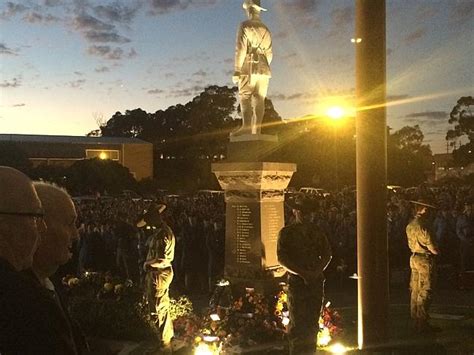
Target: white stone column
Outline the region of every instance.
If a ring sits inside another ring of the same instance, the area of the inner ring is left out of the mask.
[[[293,174],[296,170],[296,165],[288,163],[260,162],[230,162],[212,164],[212,170],[225,193],[226,209],[226,230],[225,275],[234,282],[244,282],[248,285],[256,287],[258,282],[266,278],[273,277],[273,271],[279,268],[276,251],[278,233],[284,225],[284,191],[287,187]]]

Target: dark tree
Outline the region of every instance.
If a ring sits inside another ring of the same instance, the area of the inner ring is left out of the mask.
[[[176,158],[188,156],[192,157],[221,155],[223,151],[222,143],[226,140],[228,133],[237,125],[236,114],[236,88],[212,85],[208,87],[191,101],[184,105],[179,104],[151,114],[140,109],[128,110],[123,114],[118,112],[101,127],[102,136],[127,137],[136,137],[154,143],[157,153]]]
[[[279,135],[282,128],[282,118],[275,109],[272,100],[266,97],[265,102],[265,111],[262,124],[262,133],[266,134],[270,134]]]
[[[426,174],[431,168],[432,154],[430,146],[423,144],[424,136],[419,126],[406,126],[388,136],[388,145],[387,149],[388,155],[388,180],[390,184],[406,186],[414,186],[418,185],[426,180]]]
[[[454,128],[449,130],[446,136],[446,140],[451,141],[453,147],[457,138],[467,135],[468,143],[464,144],[453,150],[453,156],[456,165],[464,166],[474,162],[474,154],[473,150],[474,142],[474,115],[471,108],[474,106],[474,98],[470,95],[465,97],[461,97],[453,108],[450,114],[449,123],[454,125]]]
[[[66,174],[67,168],[59,165],[53,165],[41,164],[31,169],[30,177],[34,180],[41,180],[55,183],[61,186],[66,186],[66,181],[67,179]]]
[[[101,160],[97,159],[87,159],[78,161],[68,168],[65,173],[66,178],[65,183],[66,187],[74,194],[92,194],[97,192],[104,193],[118,193],[125,189],[135,189],[136,183],[128,168],[124,167],[118,163],[111,160]]]
[[[154,158],[155,176],[160,179],[164,176],[168,177],[169,181],[180,186],[189,185],[189,180],[197,182],[199,186],[208,186],[214,183],[215,177],[210,173],[202,177],[203,166],[208,166],[210,161],[220,158],[225,155],[229,132],[239,125],[236,108],[236,88],[232,87],[211,85],[207,87],[198,95],[184,105],[180,104],[169,107],[165,110],[159,110],[154,113],[148,113],[140,109],[128,111],[123,114],[118,112],[100,128],[103,136],[127,137],[135,137],[153,143],[154,147]]]
[[[454,150],[453,151],[454,164],[460,166],[466,166],[470,164],[474,163],[474,140],[470,140],[470,141]]]
[[[118,112],[105,124],[100,127],[104,136],[135,137],[154,143],[155,177],[161,187],[189,190],[217,186],[215,177],[210,172],[210,163],[225,156],[229,133],[241,124],[237,102],[237,88],[213,85],[208,87],[186,104],[178,104],[150,114],[140,109],[128,110],[123,114]],[[266,99],[263,133],[279,135],[279,148],[272,153],[271,160],[276,161],[293,162],[298,165],[298,171],[292,180],[292,186],[310,186],[334,188],[336,174],[339,188],[355,184],[355,118],[349,118],[336,128],[324,118],[309,116],[297,120],[283,121],[275,109],[271,100]],[[424,136],[419,126],[408,126],[388,135],[388,175],[390,183],[406,186],[417,185],[425,180],[425,173],[431,168],[431,148],[423,143]],[[459,122],[459,132],[469,132],[472,136],[472,118],[469,108],[472,104],[472,98],[464,98],[453,111],[451,117]],[[466,145],[466,152],[470,151],[472,146]]]
[[[100,137],[102,136],[102,132],[101,128],[97,129],[91,131],[86,134],[87,137]]]
[[[226,86],[221,87],[214,85],[205,88],[203,92],[197,96],[190,102],[185,105],[191,114],[189,121],[193,130],[192,133],[206,133],[218,130],[224,130],[228,129],[234,125],[236,100],[236,87],[230,88]]]
[[[27,154],[23,150],[18,143],[12,142],[0,142],[0,165],[12,167],[25,173],[28,174],[31,168],[31,163],[29,160]]]
[[[285,121],[279,125],[279,148],[273,155],[274,160],[297,163],[298,170],[292,179],[291,186],[306,186],[323,187],[329,189],[335,189],[337,179],[337,188],[355,184],[355,123],[354,118],[347,118],[336,127],[324,117],[307,116],[300,119]]]
[[[124,114],[117,112],[108,120],[106,124],[100,127],[101,129],[102,136],[125,137],[143,138],[144,132],[146,130],[150,120],[150,114],[139,108],[132,110],[127,110]]]

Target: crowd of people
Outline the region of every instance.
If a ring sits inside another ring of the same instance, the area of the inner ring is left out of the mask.
[[[137,218],[150,202],[128,198],[99,198],[92,200],[76,200],[81,237],[75,251],[76,260],[69,272],[82,273],[86,271],[110,271],[138,283],[143,282],[144,274],[141,266],[147,254],[147,238],[144,232],[134,227]],[[410,200],[427,199],[438,207],[431,215],[433,232],[440,250],[439,264],[450,265],[460,273],[473,267],[470,262],[474,246],[472,234],[473,222],[472,209],[474,190],[468,186],[444,186],[436,188],[421,187],[405,191],[388,191],[387,221],[390,271],[408,269],[410,253],[407,242],[406,227],[413,216],[413,207]],[[223,275],[225,247],[225,205],[223,196],[187,195],[183,196],[173,195],[159,199],[168,206],[163,217],[176,236],[176,250],[173,265],[175,272],[174,288],[180,292],[195,293],[205,293],[213,291],[216,280]],[[357,271],[357,235],[356,196],[354,191],[347,189],[324,197],[313,197],[314,205],[312,220],[327,236],[332,248],[333,259],[326,273],[337,283]],[[285,217],[287,225],[293,223],[291,209],[286,204]],[[287,196],[290,200],[295,197]]]
[[[58,353],[81,353],[87,346],[82,335],[69,316],[54,282],[55,275],[69,273],[79,275],[87,271],[108,271],[145,288],[146,265],[159,268],[168,258],[174,271],[173,286],[175,293],[212,293],[217,279],[223,276],[225,248],[225,203],[222,195],[163,196],[159,201],[159,221],[165,220],[173,252],[163,260],[160,256],[150,259],[150,245],[157,242],[156,226],[150,223],[151,232],[138,227],[152,201],[123,197],[71,198],[64,189],[45,183],[34,183],[16,169],[0,167],[0,307],[0,352],[33,353],[39,349],[56,349]],[[430,229],[439,263],[450,266],[459,273],[473,269],[474,233],[474,218],[472,211],[474,200],[474,188],[470,186],[445,185],[434,188],[422,187],[389,192],[387,212],[390,270],[408,269],[410,254],[407,241],[407,226],[413,216],[413,201],[423,200],[431,212],[424,227]],[[306,209],[306,220],[317,225],[327,239],[333,255],[327,274],[328,280],[350,274],[356,270],[356,197],[353,191],[347,189],[329,195],[313,198],[310,211]],[[288,203],[285,208],[286,225],[291,225],[296,217],[294,208]]]
[[[78,223],[81,236],[75,248],[75,258],[65,272],[81,274],[86,271],[108,271],[143,285],[145,274],[142,266],[147,254],[149,239],[144,230],[133,227],[139,216],[150,204],[149,200],[133,200],[129,198],[99,198],[93,199],[76,199],[76,207],[79,216]],[[159,199],[167,206],[163,218],[173,231],[176,239],[176,247],[173,268],[175,272],[174,288],[181,292],[196,293],[207,293],[213,291],[216,280],[223,275],[224,267],[225,219],[225,207],[223,198],[218,196],[179,196],[173,195]]]
[[[474,248],[474,217],[472,213],[472,206],[474,202],[474,189],[470,186],[445,185],[438,187],[428,187],[423,185],[419,187],[402,190],[388,190],[387,219],[388,244],[389,248],[389,265],[391,271],[408,269],[410,253],[407,241],[406,228],[413,216],[413,204],[409,201],[428,200],[438,208],[430,212],[430,224],[440,250],[438,264],[450,266],[459,273],[473,268],[472,259]],[[315,208],[313,214],[313,220],[326,234],[331,245],[333,255],[333,259],[327,271],[328,277],[336,277],[340,279],[357,272],[357,230],[356,197],[355,191],[348,189],[323,197],[315,198]],[[291,212],[287,210],[287,223],[291,224]]]
[[[286,243],[279,239],[278,249],[280,262],[291,274],[299,270],[305,275],[304,284],[289,280],[290,307],[293,313],[292,320],[290,348],[312,347],[314,341],[311,330],[318,324],[314,323],[322,298],[322,271],[333,285],[344,287],[344,281],[348,282],[348,276],[357,272],[357,234],[356,195],[353,190],[347,189],[325,196],[305,196],[305,208],[299,208],[300,214],[294,212],[301,195],[288,195],[285,204]],[[438,262],[461,273],[468,269],[474,247],[472,205],[474,201],[474,189],[468,186],[444,186],[435,188],[421,187],[414,189],[388,191],[387,222],[390,272],[401,271],[407,283],[409,276],[413,285],[414,269],[411,261],[415,256],[422,261],[428,260],[425,255],[418,255],[423,246],[413,251],[409,241],[413,236],[407,235],[407,226],[412,221],[420,201],[428,201],[430,207],[423,218],[423,228],[428,227]],[[151,313],[155,304],[157,312],[169,303],[167,293],[172,279],[173,291],[178,294],[187,293],[209,294],[214,291],[217,280],[224,275],[225,235],[225,205],[223,196],[209,196],[197,195],[181,196],[173,195],[159,199],[167,207],[161,215],[174,233],[172,265],[174,272],[163,289],[166,297],[149,302]],[[146,230],[134,228],[142,212],[149,207],[150,201],[126,199],[99,198],[91,201],[85,200],[76,203],[82,234],[76,253],[78,257],[77,270],[112,271],[139,284],[146,292],[155,293],[155,288],[150,283],[156,282],[156,295],[160,292],[160,276],[152,276],[143,265],[155,261],[146,261],[155,246],[156,233],[147,234]],[[314,242],[305,237],[305,225],[317,224],[318,238],[327,241],[328,246],[316,252],[328,256],[320,261],[319,274],[306,274],[290,260],[313,262],[311,252],[304,259],[301,244],[304,239],[309,246],[302,248],[309,253]],[[412,302],[412,312],[418,332],[431,328],[422,314],[427,313],[431,289],[427,290],[411,286],[412,294],[427,295]],[[171,325],[166,326],[167,317],[164,312],[162,324],[164,337],[173,330]],[[299,303],[306,311],[297,312]],[[311,303],[315,310],[307,311]]]

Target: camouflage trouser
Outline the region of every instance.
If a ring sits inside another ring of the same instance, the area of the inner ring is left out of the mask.
[[[288,329],[290,352],[291,355],[308,354],[314,354],[316,350],[316,340],[318,329],[318,323],[321,311],[324,292],[324,282],[322,279],[318,282],[307,286],[300,277],[293,275],[289,275],[288,301],[289,315],[290,321]]]
[[[432,289],[434,285],[436,272],[435,267],[435,260],[433,256],[412,255],[410,259],[411,275],[410,285],[411,293],[411,317],[417,325],[425,325],[429,317],[428,312],[432,297]]]
[[[171,267],[159,271],[156,275],[155,283],[156,291],[156,312],[157,320],[156,322],[159,332],[161,344],[166,346],[169,345],[174,335],[173,324],[170,313],[170,305],[169,288],[173,278],[173,271]]]

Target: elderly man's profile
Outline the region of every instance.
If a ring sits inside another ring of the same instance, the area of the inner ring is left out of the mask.
[[[238,83],[240,102],[242,117],[242,126],[237,130],[231,133],[232,137],[251,134],[260,134],[265,108],[265,98],[267,94],[269,82],[271,75],[270,64],[272,60],[272,38],[271,33],[265,24],[261,21],[260,17],[261,11],[268,11],[260,6],[260,0],[244,0],[243,7],[246,12],[248,19],[240,24],[237,34],[235,54],[235,62],[233,78],[234,83]]]
[[[0,354],[78,354],[67,332],[62,313],[56,301],[46,293],[45,289],[39,282],[20,273],[31,268],[34,261],[33,257],[40,240],[40,234],[46,230],[43,207],[31,180],[24,174],[12,168],[0,166],[0,321]]]

